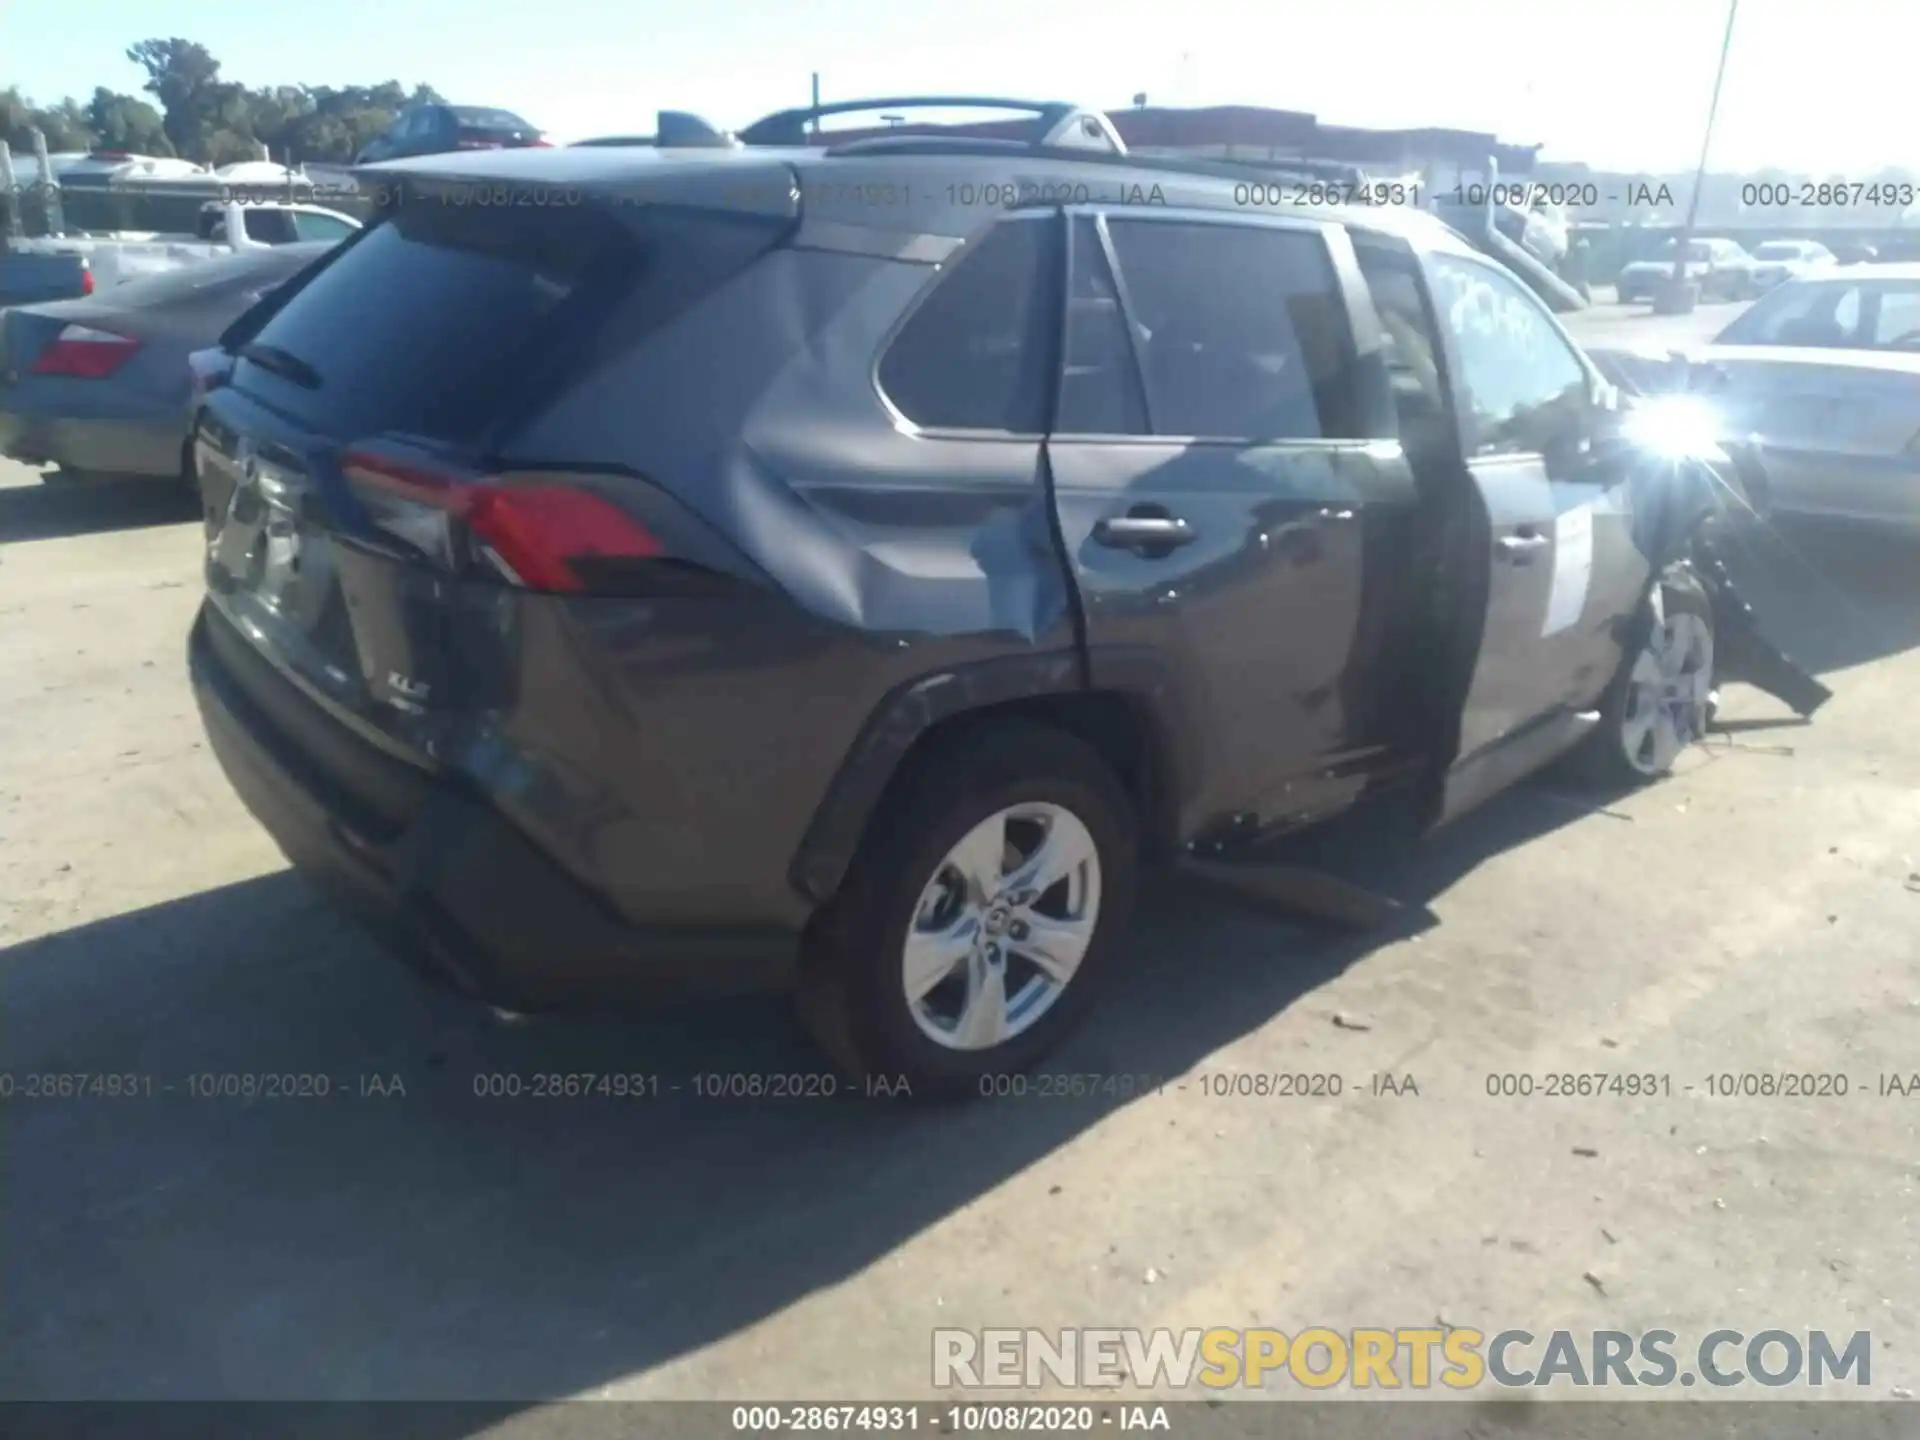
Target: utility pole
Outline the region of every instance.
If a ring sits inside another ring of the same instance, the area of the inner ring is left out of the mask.
[[[821,104],[820,77],[819,72],[812,72],[811,79],[811,106],[816,112]],[[817,115],[809,123],[809,133],[818,134],[819,122]]]
[[[1709,158],[1712,137],[1738,9],[1739,0],[1729,0],[1727,18],[1696,175],[1682,228],[1677,238],[1673,273],[1667,298],[1669,308],[1657,306],[1663,313],[1687,313],[1693,309],[1693,298],[1688,289],[1685,270],[1687,254],[1696,220]]]

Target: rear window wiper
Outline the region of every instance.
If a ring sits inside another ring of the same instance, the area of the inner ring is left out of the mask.
[[[282,348],[250,342],[238,351],[241,357],[305,388],[320,389],[322,384],[321,376],[310,364]]]

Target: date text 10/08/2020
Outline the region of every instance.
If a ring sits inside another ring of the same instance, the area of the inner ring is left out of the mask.
[[[1499,1072],[1487,1074],[1484,1089],[1489,1097],[1505,1099],[1554,1098],[1672,1098],[1676,1092],[1700,1092],[1714,1099],[1835,1099],[1858,1095],[1879,1098],[1920,1097],[1920,1074],[1880,1073],[1861,1081],[1843,1072],[1785,1071],[1722,1072],[1706,1074],[1696,1082],[1676,1086],[1668,1073],[1556,1072],[1549,1073]]]

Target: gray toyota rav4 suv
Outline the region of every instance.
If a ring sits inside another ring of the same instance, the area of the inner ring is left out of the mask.
[[[829,144],[810,114],[772,116],[728,144],[454,152],[361,171],[376,221],[230,329],[194,420],[209,592],[190,639],[190,668],[211,743],[239,795],[297,865],[428,969],[509,1010],[794,985],[801,1014],[841,1067],[950,1093],[1037,1061],[1093,999],[1122,942],[1140,865],[1198,851],[1217,854],[1332,817],[1381,787],[1409,787],[1431,826],[1569,750],[1626,781],[1661,774],[1706,721],[1715,664],[1713,611],[1679,553],[1670,479],[1619,439],[1615,395],[1530,290],[1427,214],[1230,169],[1129,155],[1099,114],[1035,105],[1030,133],[989,139],[902,133]]]

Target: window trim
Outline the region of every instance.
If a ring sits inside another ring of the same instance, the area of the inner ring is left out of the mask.
[[[1446,351],[1447,368],[1452,378],[1452,398],[1463,457],[1470,466],[1476,463],[1511,463],[1517,460],[1545,460],[1544,452],[1537,450],[1480,451],[1479,416],[1472,406],[1459,337],[1448,323],[1439,319],[1433,263],[1444,259],[1484,271],[1513,286],[1568,350],[1584,378],[1590,406],[1603,377],[1537,294],[1504,267],[1473,251],[1446,246],[1418,250],[1423,279],[1434,302],[1436,327]]]
[[[1061,284],[1056,361],[1053,369],[1048,438],[1084,442],[1120,443],[1159,440],[1152,427],[1151,400],[1147,393],[1131,299],[1114,253],[1103,211],[1082,204],[1062,211]],[[1065,386],[1067,345],[1072,323],[1073,279],[1083,227],[1092,231],[1096,253],[1107,270],[1126,336],[1127,361],[1145,429],[1144,433],[1068,430],[1059,424]]]
[[[1376,343],[1384,347],[1386,330],[1374,287],[1366,276],[1362,256],[1367,249],[1377,252],[1389,266],[1404,264],[1420,308],[1425,330],[1431,337],[1439,390],[1438,400],[1453,446],[1462,455],[1469,455],[1466,430],[1460,405],[1461,387],[1453,337],[1440,318],[1427,263],[1429,256],[1453,252],[1424,249],[1406,238],[1383,232],[1370,232],[1364,242],[1354,242],[1355,264],[1360,271],[1365,302],[1373,314],[1373,324],[1380,333]],[[1390,397],[1397,440],[1404,446],[1405,435],[1399,433],[1398,405]]]
[[[1376,448],[1385,437],[1281,437],[1225,436],[1160,433],[1153,429],[1152,401],[1136,339],[1139,322],[1128,282],[1113,245],[1108,220],[1231,227],[1248,230],[1304,233],[1318,236],[1334,288],[1347,321],[1347,340],[1356,366],[1362,353],[1364,315],[1357,313],[1350,279],[1351,255],[1341,255],[1342,245],[1350,251],[1351,241],[1342,222],[1289,215],[1252,215],[1220,210],[1162,206],[1139,207],[1097,202],[1063,207],[1070,251],[1072,221],[1083,216],[1094,219],[1126,326],[1136,380],[1140,388],[1148,432],[1141,435],[1053,431],[1049,438],[1078,442],[1223,447],[1242,449],[1277,447],[1354,450]],[[1063,354],[1066,315],[1063,299],[1060,345]]]
[[[1043,429],[1034,432],[952,426],[927,426],[911,420],[889,394],[880,379],[880,369],[902,333],[935,294],[982,243],[1004,225],[1015,223],[1050,223],[1054,228],[1053,240],[1064,250],[1064,224],[1059,207],[1011,208],[971,233],[943,260],[925,265],[930,275],[889,326],[872,352],[867,378],[872,393],[898,432],[916,438],[1042,444],[1048,437],[1058,401],[1058,378],[1064,335],[1060,312],[1052,316],[1049,371],[1052,376],[1045,403]],[[1048,270],[1043,258],[1041,274]]]

